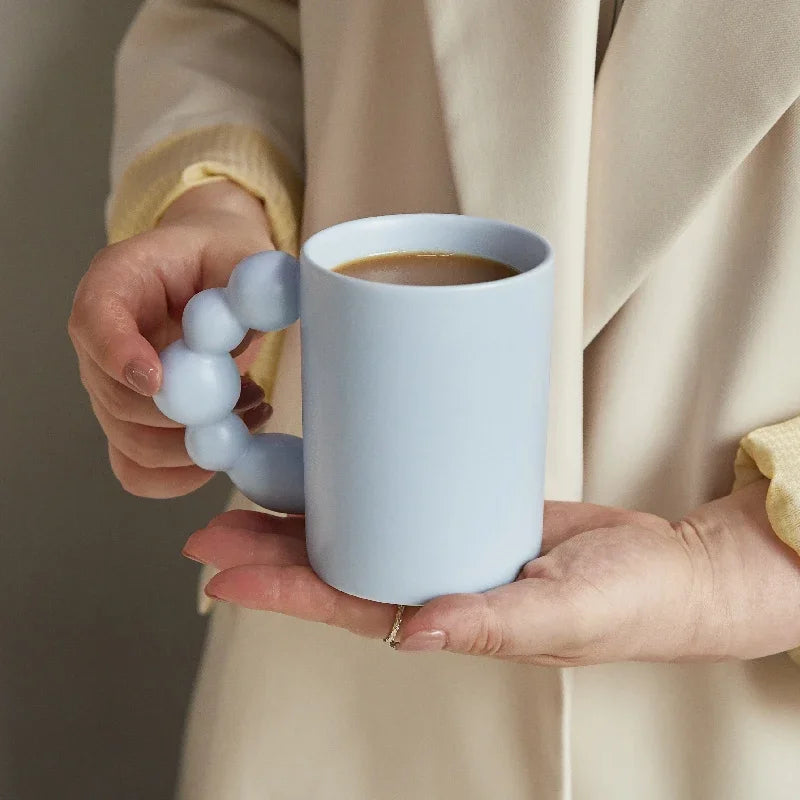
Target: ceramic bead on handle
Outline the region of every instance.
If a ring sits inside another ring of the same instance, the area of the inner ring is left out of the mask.
[[[166,347],[160,354],[163,370],[162,387],[153,399],[164,416],[186,426],[185,442],[190,458],[203,469],[226,472],[240,491],[252,501],[266,508],[287,513],[302,513],[304,508],[302,439],[285,434],[251,434],[233,410],[239,397],[240,375],[230,352],[241,343],[249,328],[264,332],[282,329],[296,321],[299,315],[299,266],[294,257],[279,251],[265,251],[245,259],[233,270],[227,288],[203,290],[191,299],[184,310],[182,322],[183,338]]]

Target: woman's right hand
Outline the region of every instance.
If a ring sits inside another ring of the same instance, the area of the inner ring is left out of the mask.
[[[78,357],[81,378],[96,416],[107,437],[111,467],[125,489],[136,495],[157,498],[183,495],[205,484],[213,474],[192,464],[184,444],[184,429],[161,414],[151,399],[161,385],[161,367],[157,352],[181,336],[180,319],[187,301],[201,289],[224,286],[237,262],[254,253],[274,249],[263,206],[257,199],[230,181],[218,181],[189,190],[171,205],[155,229],[100,250],[76,290],[68,330]],[[244,377],[237,411],[252,430],[263,424],[272,412],[259,386]],[[249,336],[236,353],[240,369],[246,370],[254,355]]]

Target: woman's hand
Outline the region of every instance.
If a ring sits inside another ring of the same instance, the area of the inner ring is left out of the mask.
[[[565,666],[627,660],[666,661],[760,657],[800,646],[800,558],[773,534],[765,514],[766,480],[702,507],[677,524],[649,514],[584,504],[556,502],[545,504],[544,555],[526,564],[515,582],[484,593],[443,596],[419,608],[407,609],[399,637],[401,650],[440,650],[497,657],[538,664]],[[189,538],[183,554],[221,569],[205,588],[208,595],[250,608],[269,610],[338,626],[366,636],[383,638],[391,628],[396,607],[355,598],[329,587],[314,574],[307,561],[302,517],[282,517],[232,510]]]
[[[148,497],[170,497],[188,493],[208,481],[213,474],[193,465],[184,447],[184,429],[161,414],[151,399],[161,384],[161,368],[157,352],[180,336],[180,317],[189,298],[201,289],[225,285],[234,266],[246,256],[273,248],[263,207],[259,201],[232,182],[222,181],[194,188],[172,203],[157,228],[99,251],[77,289],[68,329],[79,360],[81,377],[96,416],[109,441],[109,458],[115,475],[129,492]],[[258,385],[244,378],[237,410],[251,429],[262,425],[271,412]],[[246,351],[247,338],[237,360],[244,369],[253,355]]]

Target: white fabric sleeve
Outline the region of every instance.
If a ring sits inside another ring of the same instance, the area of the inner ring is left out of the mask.
[[[164,140],[195,129],[220,125],[244,126],[259,131],[283,156],[298,176],[303,176],[302,85],[297,4],[286,0],[221,0],[215,3],[198,0],[146,0],[121,44],[116,65],[115,115],[111,159],[112,191],[135,158]]]

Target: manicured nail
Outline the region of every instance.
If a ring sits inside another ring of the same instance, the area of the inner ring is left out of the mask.
[[[202,564],[206,563],[203,559],[195,555],[187,547],[182,548],[181,555],[188,559]]]
[[[213,599],[218,601],[227,602],[227,600],[214,592],[213,588],[211,591],[207,586],[204,589],[204,593],[209,597]]]
[[[446,632],[439,630],[430,630],[417,632],[402,640],[399,644],[398,650],[419,652],[426,651],[436,651],[444,649],[447,641]]]
[[[247,377],[242,379],[240,396],[234,410],[242,411],[251,409],[263,402],[265,394],[262,388],[256,383]]]
[[[139,359],[134,359],[127,363],[124,369],[124,377],[129,386],[137,392],[146,396],[151,396],[157,392],[158,388],[158,372],[157,368]]]
[[[261,404],[247,411],[240,416],[248,428],[252,430],[261,426],[272,416],[273,410],[271,406],[267,403],[261,403]]]

